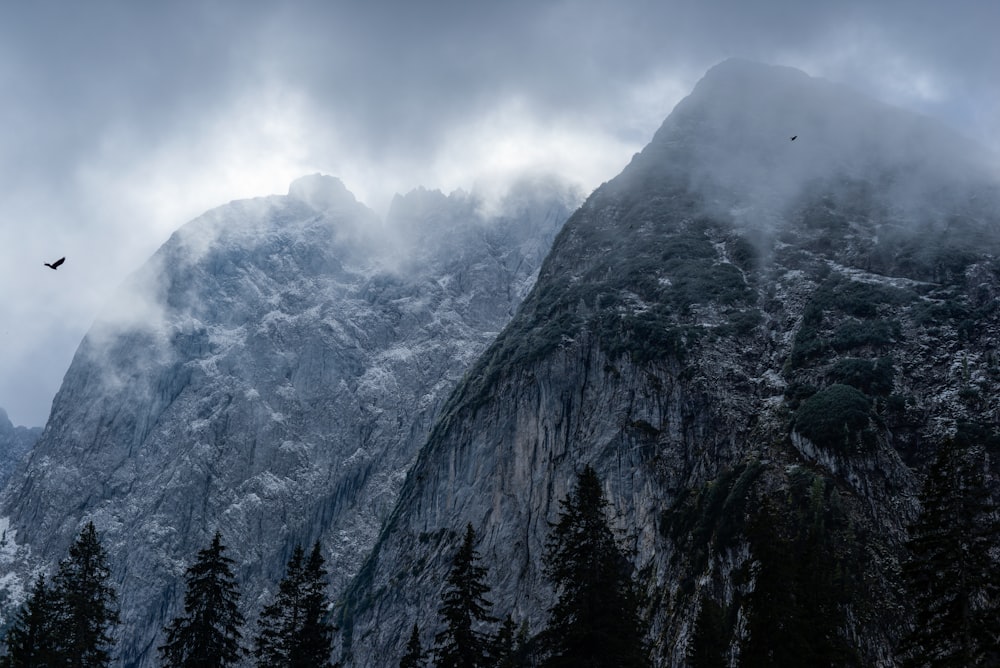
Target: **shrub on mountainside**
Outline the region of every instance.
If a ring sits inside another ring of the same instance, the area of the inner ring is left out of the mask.
[[[845,358],[837,360],[827,375],[836,383],[849,385],[868,395],[885,396],[891,393],[893,388],[893,358],[886,356],[873,361],[859,358]]]
[[[843,384],[835,384],[821,390],[802,402],[795,415],[793,429],[798,433],[820,447],[843,452],[849,452],[860,434],[868,428],[871,415],[871,402],[865,394],[853,387]]]

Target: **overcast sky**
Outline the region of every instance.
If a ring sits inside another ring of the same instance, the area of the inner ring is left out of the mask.
[[[500,181],[521,169],[554,169],[590,189],[617,174],[709,67],[733,55],[793,67],[853,86],[887,102],[937,117],[994,149],[1000,148],[1000,5],[991,2],[918,0],[811,2],[796,0],[548,2],[544,0],[385,2],[206,0],[165,2],[42,0],[0,3],[0,368],[0,404],[17,424],[41,426],[78,343],[115,288],[182,224],[208,209],[235,199],[286,192],[291,179],[316,171],[339,176],[358,197],[381,213],[394,192],[424,186],[447,191]],[[57,273],[41,265],[64,255],[69,259]]]

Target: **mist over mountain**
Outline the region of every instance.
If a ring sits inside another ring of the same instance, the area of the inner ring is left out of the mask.
[[[415,623],[424,649],[434,644],[448,571],[467,525],[473,526],[495,616],[511,615],[537,647],[555,597],[543,564],[548,538],[577,475],[591,466],[609,503],[609,519],[635,568],[654,666],[684,666],[698,647],[710,646],[734,665],[780,665],[786,649],[800,665],[895,665],[917,611],[902,574],[913,549],[906,539],[943,453],[965,452],[996,503],[1000,364],[1000,192],[994,158],[944,126],[792,69],[731,59],[710,70],[623,171],[585,199],[555,179],[525,179],[497,197],[419,189],[395,198],[384,220],[358,201],[337,178],[315,174],[291,183],[288,195],[232,202],[185,225],[129,280],[84,338],[55,399],[49,423],[0,495],[0,599],[17,603],[36,572],[51,571],[81,527],[93,520],[107,550],[124,610],[117,651],[123,666],[154,666],[162,628],[182,606],[184,569],[219,529],[234,559],[249,628],[275,587],[295,546],[320,542],[331,576],[331,610],[338,616],[338,655],[348,667],[398,665]],[[997,572],[998,535],[989,546],[990,572]]]
[[[906,529],[920,511],[916,499],[929,462],[952,443],[973,444],[996,476],[1000,319],[1000,194],[990,157],[943,126],[791,69],[733,60],[712,68],[620,175],[598,188],[567,221],[544,263],[537,282],[516,315],[452,394],[412,469],[374,551],[349,591],[342,620],[349,666],[388,665],[402,655],[412,623],[420,623],[425,647],[433,642],[442,587],[463,526],[475,526],[496,616],[509,614],[538,634],[555,599],[542,564],[547,539],[575,475],[589,465],[597,471],[648,600],[649,640],[656,666],[685,665],[700,611],[715,606],[724,655],[752,662],[800,641],[815,649],[826,642],[842,665],[890,665],[912,613],[899,581]],[[824,637],[803,642],[811,623]]]
[[[288,195],[234,202],[211,211],[178,230],[126,284],[83,340],[54,401],[50,420],[21,473],[2,493],[3,515],[10,517],[4,561],[20,578],[6,580],[7,595],[15,599],[32,571],[53,568],[83,524],[93,520],[109,553],[124,612],[119,649],[122,665],[154,665],[163,625],[181,609],[184,569],[218,529],[236,562],[248,617],[252,620],[296,544],[323,543],[335,596],[358,568],[393,505],[406,472],[448,392],[509,319],[529,288],[556,231],[580,199],[572,189],[552,179],[524,180],[494,202],[469,194],[420,190],[397,198],[384,221],[355,199],[338,179],[314,174],[292,183]]]

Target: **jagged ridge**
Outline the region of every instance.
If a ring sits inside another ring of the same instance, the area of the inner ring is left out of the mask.
[[[110,555],[123,604],[120,653],[123,666],[155,664],[160,628],[179,610],[183,569],[219,528],[237,563],[248,619],[281,575],[293,545],[321,540],[333,575],[333,596],[355,571],[392,506],[403,477],[449,389],[507,321],[535,278],[537,268],[576,195],[555,181],[526,182],[514,187],[489,216],[479,213],[483,202],[470,195],[421,191],[397,198],[384,223],[334,179],[315,175],[293,183],[288,196],[235,202],[210,212],[179,230],[127,284],[82,342],[55,400],[46,432],[32,452],[25,471],[4,491],[3,506],[22,552],[21,578],[33,567],[53,567],[84,521],[93,520]]]

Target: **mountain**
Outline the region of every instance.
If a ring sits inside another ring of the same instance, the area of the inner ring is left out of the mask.
[[[288,195],[233,202],[207,213],[178,230],[128,282],[83,339],[54,401],[51,416],[23,471],[4,490],[1,507],[19,556],[9,568],[21,576],[3,580],[12,598],[33,569],[54,567],[84,522],[93,521],[110,558],[123,607],[119,652],[123,666],[154,665],[163,625],[181,610],[184,570],[218,529],[236,562],[246,616],[251,620],[281,577],[294,546],[320,540],[332,577],[331,595],[337,596],[370,548],[445,397],[509,319],[529,289],[556,231],[580,199],[572,190],[550,179],[525,180],[495,202],[468,194],[420,190],[395,198],[384,221],[356,200],[338,179],[317,174],[292,183]]]
[[[546,540],[577,473],[590,464],[602,479],[615,527],[632,556],[647,603],[649,639],[657,666],[683,665],[701,609],[716,605],[728,653],[751,658],[771,629],[773,649],[799,639],[789,629],[825,634],[804,648],[826,643],[835,665],[890,665],[909,611],[898,580],[906,528],[919,510],[916,497],[929,460],[950,439],[975,440],[989,451],[996,481],[1000,319],[1000,191],[990,155],[936,123],[795,70],[731,59],[711,69],[619,176],[600,186],[566,222],[519,312],[452,393],[412,469],[372,554],[349,589],[342,616],[344,655],[352,666],[393,665],[403,654],[411,627],[419,622],[424,646],[433,643],[443,582],[466,523],[475,528],[496,614],[541,631],[554,598],[541,564]]]
[[[0,484],[5,483],[10,477],[19,461],[31,448],[42,432],[40,427],[30,428],[19,426],[15,427],[4,409],[0,408]]]

